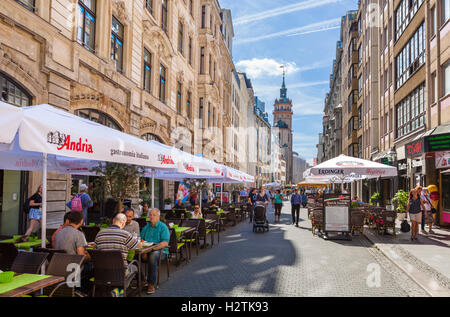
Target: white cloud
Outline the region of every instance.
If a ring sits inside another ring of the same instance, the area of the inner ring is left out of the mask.
[[[310,0],[301,2],[281,7],[260,12],[255,14],[251,14],[239,17],[235,19],[234,24],[236,26],[249,23],[251,22],[263,20],[268,18],[286,14],[294,12],[300,11],[325,5],[337,2],[342,0]]]
[[[301,70],[301,68],[297,67],[296,63],[290,62],[287,63],[279,62],[273,59],[267,58],[262,59],[254,58],[250,60],[243,60],[236,63],[236,66],[244,71],[250,78],[254,79],[259,78],[265,76],[281,76],[283,72],[281,66],[285,66],[288,74],[292,74],[297,72]]]
[[[289,29],[284,31],[271,33],[261,36],[257,36],[250,38],[238,39],[235,43],[236,45],[240,44],[257,42],[263,40],[283,36],[290,36],[318,32],[334,29],[340,26],[341,22],[341,18],[336,18],[315,23],[300,27]]]

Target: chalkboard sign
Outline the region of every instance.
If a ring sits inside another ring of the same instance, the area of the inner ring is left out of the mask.
[[[350,194],[324,194],[324,232],[340,232],[347,233],[351,232],[351,221],[350,212],[351,202],[351,198]]]

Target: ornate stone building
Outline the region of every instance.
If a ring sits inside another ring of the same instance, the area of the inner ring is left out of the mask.
[[[218,0],[127,0],[61,0],[57,1],[37,0],[1,0],[0,5],[0,72],[3,100],[21,106],[45,103],[147,140],[156,140],[168,145],[174,145],[190,153],[201,153],[223,164],[224,128],[231,125],[231,120],[227,115],[231,106],[231,79],[233,67],[231,51],[233,33],[230,13],[220,8]],[[1,184],[10,184],[9,191],[22,193],[17,201],[4,200],[0,234],[17,233],[17,222],[23,227],[23,218],[9,213],[20,207],[20,201],[36,190],[41,180],[39,173],[16,173],[1,171]],[[79,181],[88,182],[92,180],[49,173],[49,182],[48,211],[59,215],[65,211],[65,202],[69,199],[72,186],[75,190]],[[173,191],[173,183],[158,182],[156,190],[159,203]],[[218,127],[220,138],[208,137],[205,126]],[[93,208],[102,209],[101,203]],[[221,23],[224,16],[226,23]]]

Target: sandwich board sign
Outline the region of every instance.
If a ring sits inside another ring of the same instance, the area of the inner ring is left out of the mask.
[[[324,226],[325,238],[328,238],[328,233],[331,232],[336,233],[340,233],[344,234],[345,239],[349,239],[349,234],[351,231],[351,217],[350,212],[351,202],[351,198],[350,194],[324,194]],[[338,239],[342,239],[341,235]]]

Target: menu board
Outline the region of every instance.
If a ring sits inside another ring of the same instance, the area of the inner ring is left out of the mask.
[[[350,218],[350,214],[351,198],[349,194],[324,194],[324,232],[351,232]]]

